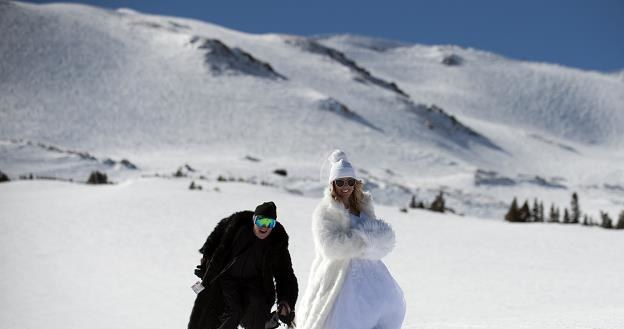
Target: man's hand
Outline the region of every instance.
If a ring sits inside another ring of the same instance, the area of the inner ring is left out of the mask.
[[[285,316],[289,314],[291,310],[289,305],[287,302],[283,301],[278,304],[278,310],[280,315]]]
[[[200,261],[200,265],[197,265],[194,271],[195,275],[199,277],[199,278],[203,278],[204,275],[206,270],[206,259],[202,257]]]
[[[277,310],[280,321],[284,323],[290,328],[294,327],[294,323],[293,323],[295,316],[295,312],[290,308],[289,304],[285,301],[282,301],[278,303],[278,305]]]
[[[199,265],[195,268],[194,273],[195,275],[201,279],[204,276],[206,269]]]

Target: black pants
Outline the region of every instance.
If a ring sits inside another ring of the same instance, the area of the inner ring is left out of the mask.
[[[220,296],[219,286],[212,285],[197,295],[191,314],[187,329],[213,329],[219,326],[218,316],[222,313],[222,308],[218,307],[214,301],[215,296]]]
[[[270,309],[267,305],[260,281],[254,280],[239,280],[225,278],[219,281],[224,299],[225,310],[221,318],[222,322],[218,329],[236,329],[243,320],[244,316],[244,324],[246,329],[264,329],[265,322],[268,320]]]

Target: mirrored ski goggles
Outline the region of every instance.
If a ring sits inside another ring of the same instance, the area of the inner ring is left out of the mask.
[[[276,219],[256,215],[255,217],[254,215],[254,222],[256,226],[262,228],[262,227],[266,227],[271,229],[275,227],[276,223]]]
[[[337,187],[342,187],[346,184],[351,187],[355,185],[356,181],[354,178],[350,178],[346,179],[338,179],[334,180],[334,184],[335,183]]]

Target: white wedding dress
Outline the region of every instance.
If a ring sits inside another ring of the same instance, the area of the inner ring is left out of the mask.
[[[350,260],[348,270],[342,286],[324,326],[325,329],[400,329],[405,315],[405,302],[402,290],[389,272],[384,263],[380,260],[355,258]],[[352,228],[356,228],[363,219],[351,214],[350,219]],[[365,216],[362,212],[361,216]]]

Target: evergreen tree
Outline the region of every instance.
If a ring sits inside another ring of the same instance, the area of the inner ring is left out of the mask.
[[[586,214],[583,215],[583,220],[582,225],[588,226],[590,225],[589,216]]]
[[[529,221],[536,222],[538,222],[539,214],[539,206],[537,200],[537,198],[534,198],[534,200],[533,205],[531,209],[530,217]]]
[[[541,202],[539,203],[538,220],[540,222],[544,222],[544,206],[543,202]]]
[[[570,217],[567,207],[566,209],[565,207],[564,212],[563,223],[571,223],[570,220],[571,220]]]
[[[571,223],[579,223],[580,215],[580,210],[577,193],[575,191],[572,195],[571,205],[570,222]]]
[[[413,195],[410,202],[409,207],[412,208],[412,209],[417,208],[417,204],[415,195]]]
[[[442,191],[440,191],[431,205],[430,210],[434,211],[435,212],[439,212],[443,213],[445,210],[445,202]]]
[[[556,220],[554,221],[558,223],[561,222],[560,208],[559,210],[558,206],[555,211],[555,218]]]
[[[624,229],[624,210],[622,210],[622,211],[619,215],[617,223],[615,227],[617,229]]]
[[[553,223],[558,221],[557,219],[557,215],[554,204],[551,204],[551,206],[549,216],[549,222]]]
[[[106,174],[99,171],[92,171],[87,181],[87,184],[108,184],[108,178]]]
[[[519,213],[519,222],[527,222],[530,218],[530,210],[528,205],[528,201],[525,200],[525,201],[522,207],[520,208]]]
[[[0,183],[3,182],[9,182],[10,180],[10,179],[6,174],[1,171],[0,172]]]
[[[505,220],[511,222],[515,222],[519,221],[519,211],[517,203],[517,200],[514,196],[514,198],[506,215],[505,216]]]
[[[612,224],[612,220],[609,216],[608,213],[600,211],[601,218],[602,220],[601,227],[608,229],[610,229],[614,226]]]

